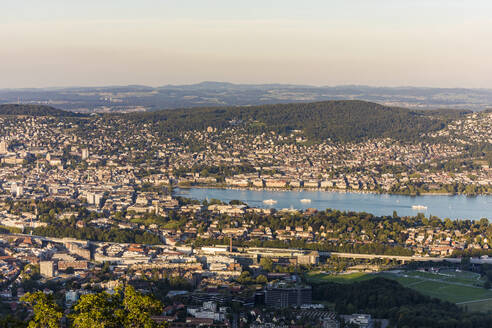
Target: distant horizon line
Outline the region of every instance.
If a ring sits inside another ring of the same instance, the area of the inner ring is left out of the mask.
[[[97,85],[81,85],[59,86],[35,87],[18,87],[0,88],[0,91],[7,91],[48,90],[58,90],[84,88],[107,88],[130,87],[162,88],[181,87],[187,87],[211,84],[237,86],[248,86],[252,87],[257,86],[274,87],[272,86],[285,87],[306,87],[315,89],[328,88],[348,87],[353,88],[361,87],[377,89],[379,88],[394,89],[436,89],[459,90],[486,90],[491,91],[492,87],[487,88],[487,87],[480,88],[474,87],[449,87],[427,86],[403,85],[397,86],[358,84],[346,84],[324,85],[285,83],[278,83],[274,82],[266,83],[240,83],[224,81],[220,81],[204,80],[204,81],[192,83],[152,85],[140,84],[119,84]]]

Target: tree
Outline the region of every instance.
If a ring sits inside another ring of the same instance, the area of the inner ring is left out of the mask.
[[[260,260],[260,266],[265,270],[269,272],[273,271],[273,262],[270,258],[262,257]]]
[[[0,327],[3,328],[25,328],[25,322],[18,318],[10,314],[0,317]]]
[[[125,311],[125,327],[132,328],[152,328],[158,325],[151,319],[151,315],[156,315],[160,313],[162,309],[162,304],[157,300],[152,297],[140,294],[131,286],[126,286],[124,293],[123,304]]]
[[[211,200],[210,198],[209,205],[223,205],[223,202],[217,199],[213,198]]]
[[[252,279],[249,271],[243,271],[239,277],[237,279],[238,282],[242,284],[248,284],[252,282]]]
[[[256,277],[256,282],[260,284],[266,284],[268,281],[267,277],[264,275],[261,274]]]
[[[56,328],[60,327],[60,321],[62,317],[62,313],[60,308],[54,301],[52,295],[47,295],[40,291],[26,294],[20,300],[26,303],[33,308],[34,314],[29,323],[28,328]]]
[[[132,328],[149,328],[164,327],[165,325],[159,325],[151,319],[151,315],[156,315],[160,313],[162,309],[162,304],[157,300],[151,297],[140,294],[131,286],[125,286],[117,289],[113,295],[106,292],[102,292],[97,294],[90,294],[82,296],[74,308],[74,313],[70,316],[73,321],[73,326],[79,328],[115,328],[119,327]]]
[[[65,271],[66,274],[73,274],[75,271],[73,267],[68,267]]]
[[[91,294],[83,295],[74,307],[74,313],[70,316],[73,321],[73,326],[79,328],[115,328],[123,326],[124,316],[124,312],[121,308],[121,298],[118,292],[112,295],[106,292],[102,292],[97,294]]]

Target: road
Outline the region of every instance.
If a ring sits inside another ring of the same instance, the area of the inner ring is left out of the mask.
[[[443,262],[444,261],[455,263],[460,263],[462,259],[456,258],[434,257],[408,256],[390,255],[364,254],[349,253],[337,252],[326,252],[320,251],[318,255],[327,257],[334,256],[345,258],[364,259],[387,259],[400,261],[404,262],[421,261]],[[306,252],[310,252],[312,250],[290,249],[273,248],[251,247],[246,247],[242,249],[247,252],[251,252],[260,254],[263,253],[267,253],[271,254],[274,253],[279,255],[283,254],[293,256]],[[57,238],[23,234],[9,234],[10,236],[29,237],[40,239],[49,240],[62,243],[67,242],[87,242],[87,240],[77,240],[73,238]],[[91,242],[94,244],[115,244],[117,243],[105,242]],[[157,247],[167,247],[164,245],[153,245]]]
[[[406,262],[417,261],[424,261],[441,262],[445,261],[455,263],[460,263],[462,259],[456,258],[433,257],[411,256],[387,255],[365,254],[344,253],[334,252],[320,252],[320,255],[325,256],[335,256],[344,258],[367,259],[386,259],[402,261]]]

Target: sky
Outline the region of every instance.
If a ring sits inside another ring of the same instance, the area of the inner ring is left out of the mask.
[[[219,81],[239,83],[280,83],[322,85],[422,86],[443,87],[492,88],[492,1],[464,0],[218,0],[0,0],[0,88],[91,86],[138,84],[146,85],[187,84],[205,81]]]

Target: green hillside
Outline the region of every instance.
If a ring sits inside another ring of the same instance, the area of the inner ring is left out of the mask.
[[[54,107],[42,105],[16,104],[0,104],[0,115],[17,115],[40,116],[68,117],[81,116],[80,114],[75,113],[54,108]]]
[[[230,121],[240,121],[247,124],[251,129],[263,130],[271,130],[281,133],[286,133],[292,130],[303,130],[308,137],[313,140],[319,140],[329,138],[339,141],[349,141],[360,140],[377,137],[392,137],[404,140],[413,140],[418,139],[421,133],[443,128],[448,121],[466,113],[453,111],[417,111],[401,108],[395,108],[364,101],[346,100],[348,101],[333,101],[310,103],[301,103],[238,107],[193,108],[187,109],[165,110],[154,112],[126,114],[131,119],[158,122],[161,132],[168,133],[182,130],[203,129],[209,126],[220,128],[230,126]]]

